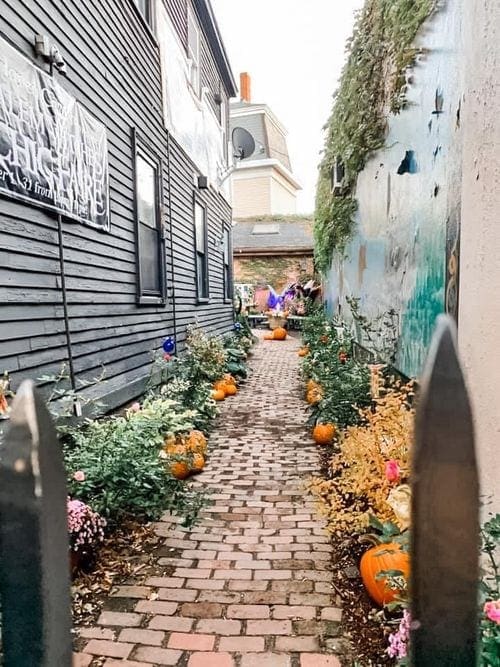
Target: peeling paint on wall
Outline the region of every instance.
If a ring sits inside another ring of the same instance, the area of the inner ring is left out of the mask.
[[[374,155],[358,178],[356,193],[358,204],[356,233],[343,258],[334,260],[326,285],[327,304],[332,313],[340,311],[346,319],[353,318],[346,299],[359,298],[359,312],[370,319],[389,322],[395,331],[380,331],[380,336],[397,340],[394,356],[395,365],[407,376],[418,376],[425,359],[436,317],[447,309],[456,316],[458,305],[458,246],[461,174],[460,80],[461,2],[442,2],[437,12],[424,26],[419,38],[422,51],[413,70],[407,94],[408,106],[401,114],[389,117],[386,147]],[[390,318],[384,318],[384,313],[393,312]],[[358,338],[363,338],[362,331],[357,331]]]

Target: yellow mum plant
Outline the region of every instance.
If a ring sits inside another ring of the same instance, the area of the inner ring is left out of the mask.
[[[360,410],[361,424],[347,428],[340,443],[340,450],[330,461],[331,480],[314,478],[310,486],[320,502],[320,509],[327,518],[330,530],[339,535],[361,532],[368,526],[370,514],[383,521],[389,520],[400,525],[401,516],[393,507],[394,492],[405,484],[409,477],[409,459],[413,433],[414,411],[411,406],[413,390],[410,384],[380,391],[382,395],[373,401],[373,407]],[[403,529],[407,526],[399,525]]]

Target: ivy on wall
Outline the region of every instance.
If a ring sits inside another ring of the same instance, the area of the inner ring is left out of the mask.
[[[332,112],[325,128],[327,132],[323,157],[319,167],[314,230],[316,267],[323,273],[329,269],[334,251],[342,253],[352,233],[357,205],[354,193],[358,174],[362,171],[370,154],[384,146],[388,114],[401,112],[406,103],[406,71],[413,64],[418,51],[413,45],[418,30],[434,8],[437,0],[366,0],[364,7],[358,15],[352,36],[347,45],[348,57],[342,73],[339,87],[335,94]],[[335,195],[332,190],[332,171],[336,159],[341,161],[345,169],[345,181],[342,195]]]

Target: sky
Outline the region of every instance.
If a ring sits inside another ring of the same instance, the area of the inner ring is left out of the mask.
[[[214,11],[238,86],[239,72],[247,71],[252,77],[252,102],[267,104],[288,130],[288,145],[294,174],[304,189],[298,193],[297,213],[309,213],[313,212],[318,165],[324,137],[322,129],[330,114],[332,99],[345,58],[345,44],[352,31],[355,10],[362,8],[363,0],[211,0]]]

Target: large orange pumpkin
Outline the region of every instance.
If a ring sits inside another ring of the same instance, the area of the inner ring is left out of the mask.
[[[279,327],[273,330],[273,339],[276,340],[282,341],[286,339],[287,335],[287,330],[281,327]]]
[[[324,424],[318,424],[314,427],[312,435],[314,440],[317,444],[323,445],[327,445],[331,444],[335,435],[336,430],[334,425],[330,423]]]
[[[184,461],[174,461],[170,466],[170,470],[173,476],[177,479],[181,480],[187,478],[190,472],[190,468],[188,464]]]
[[[398,570],[402,572],[406,580],[408,579],[410,566],[408,553],[404,552],[399,544],[395,543],[389,543],[387,544],[379,544],[369,549],[363,554],[360,564],[360,572],[363,583],[368,593],[373,600],[381,606],[393,602],[400,590],[389,587],[385,577],[377,578],[377,576],[380,572],[390,570]]]
[[[211,398],[216,401],[223,401],[225,398],[225,390],[221,389],[215,389],[217,390],[212,390],[211,394]]]
[[[237,393],[237,389],[235,385],[233,384],[227,384],[225,387],[225,391],[226,395],[234,395]]]

